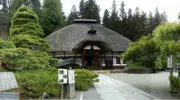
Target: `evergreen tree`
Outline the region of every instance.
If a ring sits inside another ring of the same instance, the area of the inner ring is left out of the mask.
[[[74,20],[74,19],[78,19],[79,17],[78,13],[76,9],[76,6],[74,4],[71,10],[71,13],[69,15],[67,19],[67,25],[72,24]]]
[[[40,18],[41,13],[42,15],[41,8],[40,0],[11,0],[9,7],[10,5],[9,9],[10,13],[10,20],[12,18],[14,14],[17,10],[17,9],[23,5],[25,5],[32,9],[32,10],[36,12],[36,13]]]
[[[113,0],[112,6],[112,10],[109,23],[109,27],[107,27],[121,34],[120,32],[119,25],[120,17],[119,19],[117,8],[116,2],[117,1]]]
[[[12,23],[11,25],[10,32],[11,38],[10,36],[11,42],[12,40],[16,47],[27,48],[29,48],[31,50],[43,51],[47,51],[49,47],[47,43],[44,39],[40,38],[44,36],[44,34],[41,28],[39,23],[39,19],[35,12],[34,12],[27,7],[25,6],[21,6],[14,15],[12,19]]]
[[[110,18],[109,11],[107,9],[104,11],[103,22],[103,26],[108,27],[109,27],[109,22]]]
[[[157,7],[155,10],[155,15],[153,20],[154,28],[155,29],[161,22],[161,16]]]
[[[153,31],[154,30],[153,21],[154,18],[152,12],[149,12],[148,19],[148,29],[150,30],[147,32],[151,34]]]
[[[121,20],[122,20],[126,19],[127,15],[126,14],[124,6],[125,7],[124,1],[122,1],[120,11],[120,16]]]
[[[4,38],[5,39],[9,38],[8,37],[8,35],[9,31],[8,33],[10,22],[9,18],[8,20],[9,15],[8,10],[9,12],[8,8],[9,10],[8,5],[8,0],[1,0],[0,4],[2,5],[2,9],[0,9],[0,37]]]
[[[85,1],[82,0],[80,3],[80,9],[79,7],[80,11],[80,14],[81,18],[86,19],[96,19],[99,24],[101,22],[100,15],[100,13],[99,15],[100,11],[99,4],[98,6],[95,0],[89,0],[84,3],[83,2]]]
[[[43,7],[42,12],[43,10],[43,16],[41,22],[42,27],[45,33],[45,37],[46,36],[59,29],[60,28],[62,28],[64,26],[65,22],[62,10],[62,6],[61,5],[60,0],[44,0]]]
[[[80,3],[79,8],[80,12],[79,13],[81,18],[85,18],[84,17],[85,3],[84,0],[81,0]]]
[[[125,11],[125,6],[124,2],[121,3],[120,12],[120,20],[119,24],[120,34],[124,35],[124,36],[128,37],[128,31],[127,33],[128,29],[127,25],[128,27],[127,22],[127,15]]]
[[[37,14],[39,18],[43,16],[40,15],[42,15],[41,6],[40,0],[30,0],[31,2],[32,7],[33,11]]]
[[[161,13],[160,17],[161,15],[161,22],[167,22],[168,20],[167,19],[167,15],[165,11],[162,13]]]

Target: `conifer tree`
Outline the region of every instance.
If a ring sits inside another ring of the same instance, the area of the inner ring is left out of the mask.
[[[42,9],[43,15],[41,22],[41,25],[45,33],[45,37],[46,36],[59,29],[63,27],[65,23],[65,22],[62,10],[62,6],[60,0],[44,0]]]
[[[12,19],[10,31],[11,40],[15,45],[17,47],[25,48],[29,48],[31,50],[43,51],[47,51],[49,48],[49,47],[46,41],[42,38],[40,38],[44,36],[44,34],[41,28],[39,23],[39,19],[35,12],[31,10],[27,7],[25,6],[21,6],[14,15]]]

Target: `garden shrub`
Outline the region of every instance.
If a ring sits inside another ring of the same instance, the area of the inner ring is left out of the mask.
[[[171,87],[171,91],[177,91],[175,92],[180,91],[180,79],[178,77],[174,76],[169,76],[169,80],[171,85],[172,83]]]
[[[8,70],[28,70],[43,69],[47,67],[48,65],[49,67],[48,62],[50,58],[49,55],[45,52],[36,51],[32,51],[28,49],[24,48],[14,48],[12,49],[0,49],[0,59],[3,66],[1,67],[5,67]]]
[[[75,72],[75,86],[77,90],[83,90],[81,91],[87,90],[95,83],[93,82],[97,82],[100,81],[96,78],[98,78],[98,74],[97,74],[94,72],[88,70],[82,69],[76,69]]]
[[[60,96],[60,85],[58,84],[58,80],[57,69],[52,67],[50,68],[48,68],[44,70],[35,70],[31,71],[17,72],[15,74],[18,84],[23,92],[22,91],[21,95],[25,95],[32,98],[36,98],[42,96],[43,93],[46,92],[47,92],[50,97],[56,97]]]
[[[3,40],[0,36],[0,49],[9,48],[15,48],[15,46],[12,42]]]
[[[145,72],[145,68],[137,64],[128,64],[128,66],[127,64],[128,68],[126,72],[131,73],[144,73]]]

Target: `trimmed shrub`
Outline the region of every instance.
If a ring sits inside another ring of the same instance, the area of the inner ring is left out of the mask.
[[[174,91],[172,92],[177,91],[175,92],[179,91],[180,91],[180,79],[178,77],[174,76],[169,76],[169,80],[171,85],[170,89],[171,87],[171,91]]]
[[[145,68],[139,65],[135,64],[128,64],[128,68],[126,72],[131,73],[144,73],[145,72]]]
[[[12,23],[10,29],[10,35],[11,35],[10,39],[14,44],[16,47],[27,48],[31,50],[42,51],[47,51],[49,50],[49,46],[46,40],[45,40],[41,37],[44,37],[44,34],[39,23],[39,19],[35,12],[30,9],[29,8],[25,6],[21,6],[14,15],[11,22]]]
[[[47,67],[48,65],[49,67],[48,62],[50,58],[46,52],[34,51],[28,50],[30,49],[20,48],[16,48],[12,49],[1,49],[0,52],[0,58],[2,65],[2,67],[4,67],[8,70],[28,70],[43,69]]]
[[[96,78],[98,78],[98,74],[95,73],[91,71],[82,69],[76,69],[75,72],[75,86],[77,90],[82,90],[82,91],[87,90],[95,83],[93,82],[97,82],[100,81]]]
[[[15,46],[12,42],[3,40],[0,36],[0,49],[9,48],[15,48]]]
[[[24,95],[32,98],[36,98],[42,96],[43,93],[46,92],[47,92],[50,97],[56,97],[60,96],[60,85],[58,83],[58,79],[57,70],[58,69],[50,67],[52,68],[50,68],[43,70],[28,71],[22,72],[16,72],[15,75],[18,83],[22,91],[21,95]]]

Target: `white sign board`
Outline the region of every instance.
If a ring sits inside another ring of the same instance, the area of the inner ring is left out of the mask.
[[[59,84],[67,84],[67,69],[59,69],[58,72],[58,80]]]
[[[12,72],[0,72],[0,91],[8,90],[18,88],[18,85],[14,75]]]
[[[167,64],[167,68],[172,68],[172,56],[170,56],[169,58],[168,56]]]
[[[68,70],[68,80],[69,84],[74,84],[75,83],[74,70]]]

